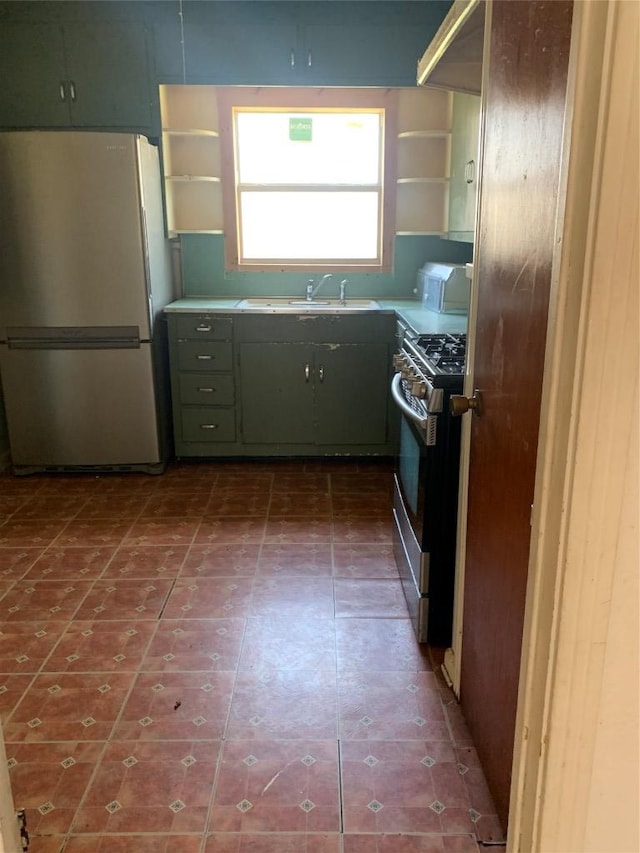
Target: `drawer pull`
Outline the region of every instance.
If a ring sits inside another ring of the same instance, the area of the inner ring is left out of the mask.
[[[206,430],[213,430],[217,429],[219,425],[217,424],[202,424],[201,423],[200,428]]]
[[[209,387],[198,387],[197,390],[198,392],[207,393],[211,393],[215,392],[216,389]]]
[[[198,354],[196,357],[197,360],[213,360],[214,357],[212,355],[204,354]]]
[[[210,325],[201,324],[196,327],[196,331],[199,332],[209,332],[212,330],[212,326]]]

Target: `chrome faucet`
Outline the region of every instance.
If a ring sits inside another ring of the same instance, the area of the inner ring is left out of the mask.
[[[311,303],[318,292],[326,280],[332,278],[332,274],[325,274],[319,282],[315,286],[313,280],[310,279],[306,287],[306,301]]]
[[[346,286],[349,280],[345,279],[340,282],[339,289],[339,300],[341,305],[346,305]]]

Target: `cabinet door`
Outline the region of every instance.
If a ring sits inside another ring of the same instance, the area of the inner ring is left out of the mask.
[[[191,23],[185,22],[186,71],[189,82],[233,85],[289,85],[296,82],[300,59],[296,26],[281,23],[239,26],[202,20]],[[200,4],[194,4],[197,12]]]
[[[307,344],[293,343],[248,343],[240,344],[241,402],[243,440],[245,444],[309,444],[314,442],[313,385],[313,347]]]
[[[68,76],[72,86],[72,125],[80,127],[98,127],[138,129],[148,129],[151,125],[151,101],[145,30],[142,24],[129,23],[125,24],[102,24],[98,26],[66,25],[64,31]]]
[[[5,127],[49,127],[68,126],[70,121],[70,96],[65,83],[67,77],[64,56],[62,29],[58,25],[10,23],[2,22],[0,31],[0,126]]]
[[[387,26],[374,24],[345,25],[343,21],[329,24],[320,23],[303,26],[303,39],[302,62],[298,65],[302,83],[309,85],[358,85],[415,86],[417,63],[426,45],[424,33],[420,27],[395,23]]]
[[[456,93],[453,99],[453,110],[451,156],[451,172],[449,186],[449,238],[458,240],[473,241],[474,237],[477,187],[477,165],[480,106],[480,97],[476,95]]]
[[[387,440],[387,429],[389,357],[387,344],[382,343],[360,344],[318,345],[315,350],[317,444],[383,445]]]

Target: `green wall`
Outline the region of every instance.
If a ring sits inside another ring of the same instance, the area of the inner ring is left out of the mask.
[[[220,235],[193,235],[181,235],[183,292],[186,297],[240,297],[261,295],[278,296],[304,296],[306,282],[311,278],[318,281],[322,274],[267,272],[224,272],[224,237]],[[452,241],[432,236],[397,236],[395,243],[393,272],[388,274],[372,273],[334,274],[333,280],[326,283],[324,295],[337,295],[338,281],[348,278],[347,294],[353,297],[390,298],[395,299],[412,298],[418,269],[427,261],[472,262],[472,244]]]

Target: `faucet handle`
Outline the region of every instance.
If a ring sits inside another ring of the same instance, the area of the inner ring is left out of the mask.
[[[345,279],[340,282],[339,289],[339,299],[342,304],[345,304],[346,298],[346,286],[349,280]]]

